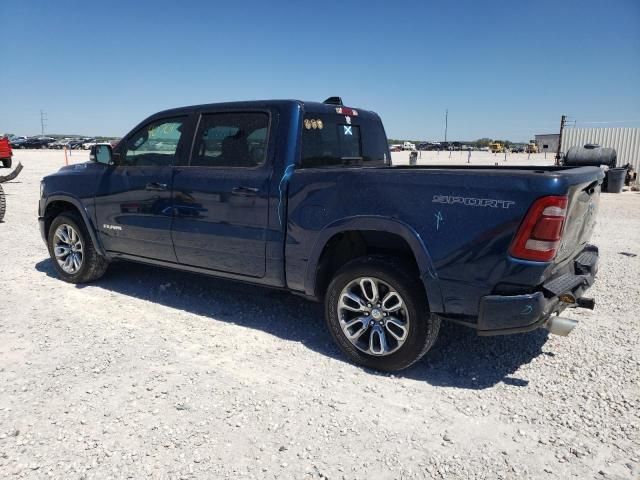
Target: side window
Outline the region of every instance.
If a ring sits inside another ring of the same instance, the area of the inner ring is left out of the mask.
[[[165,119],[153,122],[145,126],[133,135],[127,142],[120,163],[129,166],[169,166],[176,163],[176,154],[182,133],[184,122],[184,118],[174,118],[170,119]]]
[[[269,118],[267,114],[255,112],[237,112],[233,113],[225,113],[207,114],[202,116],[196,137],[194,152],[190,165],[194,166],[217,167],[239,167],[250,168],[262,165],[265,161],[268,138],[268,128]]]

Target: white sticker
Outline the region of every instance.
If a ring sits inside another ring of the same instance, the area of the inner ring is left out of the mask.
[[[344,125],[344,135],[352,135],[352,126],[350,126]]]
[[[349,116],[345,116],[346,123],[350,125],[351,123],[351,117]]]

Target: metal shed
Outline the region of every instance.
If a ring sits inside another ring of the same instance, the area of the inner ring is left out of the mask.
[[[640,128],[566,128],[563,132],[561,151],[566,153],[571,146],[582,146],[586,144],[597,144],[604,147],[610,147],[615,149],[617,153],[617,166],[622,166],[630,163],[636,171],[640,171]]]

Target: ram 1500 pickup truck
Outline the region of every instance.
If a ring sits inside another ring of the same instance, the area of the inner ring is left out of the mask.
[[[442,319],[457,322],[487,335],[523,332],[543,327],[564,335],[573,328],[573,322],[558,315],[565,307],[593,307],[593,300],[582,296],[595,280],[599,250],[588,242],[594,227],[603,173],[599,168],[535,167],[393,166],[382,121],[375,112],[344,106],[338,96],[321,103],[290,100],[220,103],[172,109],[152,115],[133,129],[116,147],[99,144],[92,148],[89,162],[65,167],[42,180],[39,219],[42,235],[60,279],[73,283],[90,282],[101,277],[112,260],[134,261],[284,289],[325,303],[327,325],[338,346],[353,361],[372,368],[390,371],[404,369],[421,358],[435,342]]]

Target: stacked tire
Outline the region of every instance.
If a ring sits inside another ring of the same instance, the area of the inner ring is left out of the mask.
[[[6,201],[4,191],[1,185],[0,186],[0,222],[2,222],[5,214],[6,208]]]

